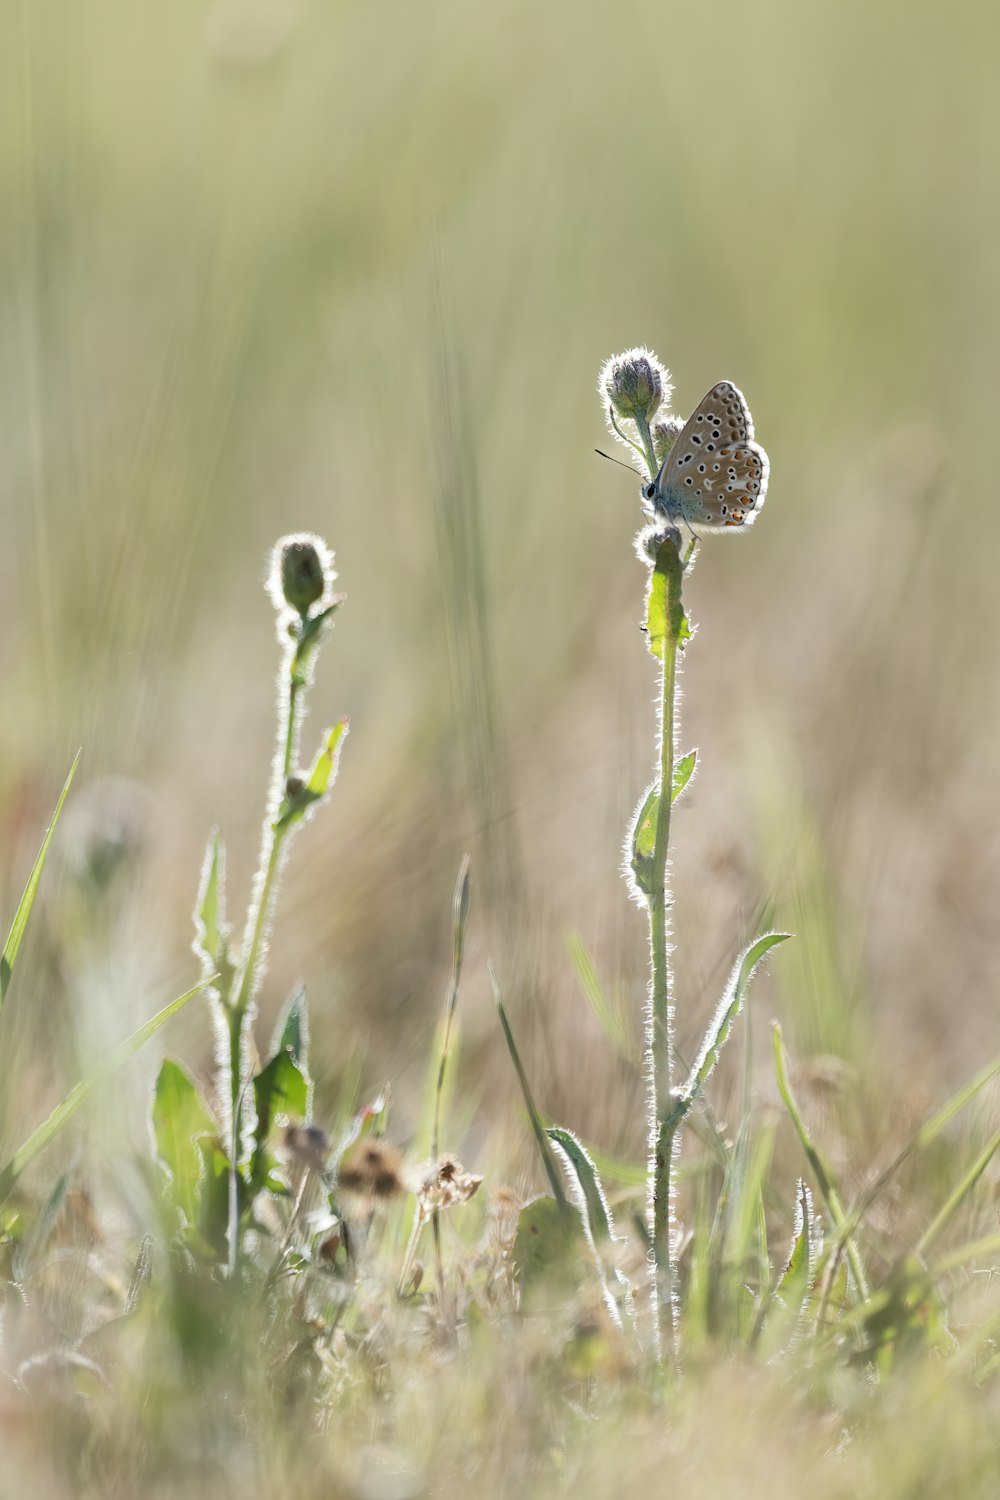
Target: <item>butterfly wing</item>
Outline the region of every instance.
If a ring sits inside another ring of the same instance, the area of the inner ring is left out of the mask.
[[[658,478],[654,507],[672,521],[682,521],[697,533],[749,527],[765,500],[770,465],[765,451],[754,441],[751,414],[741,391],[728,380],[714,386],[701,401],[673,445]]]

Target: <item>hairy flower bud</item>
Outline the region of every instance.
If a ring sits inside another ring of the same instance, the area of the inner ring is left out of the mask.
[[[284,601],[302,617],[323,597],[327,584],[327,571],[322,553],[327,551],[321,542],[317,547],[318,538],[299,536],[285,539],[281,545],[280,560],[281,587]]]
[[[644,348],[633,348],[608,360],[601,371],[599,386],[603,398],[610,406],[614,414],[622,419],[651,421],[664,399],[669,399],[670,389],[668,372],[652,352]]]
[[[654,451],[658,464],[662,464],[683,428],[685,424],[682,418],[675,416],[669,416],[655,423],[651,429]]]

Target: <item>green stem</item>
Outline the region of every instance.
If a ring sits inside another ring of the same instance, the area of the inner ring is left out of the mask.
[[[306,683],[305,658],[313,642],[300,641],[290,653],[287,681],[287,702],[279,716],[277,743],[269,802],[270,815],[266,823],[259,863],[252,917],[244,941],[236,993],[229,1006],[230,1125],[229,1272],[231,1279],[238,1275],[241,1251],[239,1178],[242,1137],[241,1122],[244,1087],[243,1068],[243,1044],[246,1021],[257,987],[259,965],[273,905],[282,851],[290,826],[280,820],[296,752],[301,711],[301,693]]]
[[[668,911],[667,868],[670,834],[676,715],[676,665],[681,615],[681,562],[672,541],[662,544],[660,554],[669,553],[663,568],[667,586],[666,629],[663,640],[659,709],[660,733],[657,810],[649,908],[652,981],[647,1040],[652,1072],[648,1140],[651,1174],[648,1210],[654,1281],[652,1291],[658,1326],[668,1322],[675,1328],[673,1263],[670,1222],[673,1193],[673,1132],[665,1123],[670,1107],[672,1084],[672,1029],[671,980],[668,945]]]
[[[634,419],[640,438],[646,462],[648,466],[650,479],[655,480],[659,471],[659,465],[656,458],[654,446],[648,421],[644,415],[638,413]]]

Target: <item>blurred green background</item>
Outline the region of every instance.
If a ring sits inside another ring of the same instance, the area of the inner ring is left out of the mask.
[[[320,1116],[348,1083],[394,1080],[399,1137],[414,1131],[449,957],[449,898],[462,852],[472,852],[474,883],[456,1130],[484,1100],[514,1097],[484,973],[493,956],[545,1110],[623,1157],[641,1156],[641,1092],[588,1013],[565,943],[578,930],[608,991],[637,1019],[645,988],[646,926],[618,875],[625,825],[652,769],[655,672],[638,630],[644,575],[630,548],[639,517],[636,481],[592,454],[608,442],[594,384],[604,358],[645,342],[671,367],[681,415],[723,376],[744,389],[772,467],[767,507],[747,538],[706,543],[688,592],[698,631],[684,668],[681,749],[699,745],[702,765],[675,825],[678,1042],[690,1054],[740,945],[764,922],[797,932],[755,1000],[762,1091],[769,1091],[763,1019],[779,1014],[800,1060],[837,1058],[871,1083],[873,1142],[905,1099],[940,1093],[996,1041],[998,830],[994,412],[1000,297],[996,6],[933,0],[582,5],[237,0],[138,7],[123,0],[5,0],[0,13],[0,897],[10,913],[75,747],[85,756],[5,1026],[9,1134],[19,1138],[81,1064],[194,979],[189,915],[209,827],[224,831],[236,920],[253,870],[270,755],[277,644],[261,582],[269,546],[282,531],[311,527],[334,546],[347,603],[320,664],[305,741],[345,711],[353,724],[334,798],[292,851],[262,1004],[267,1021],[296,977],[310,984]],[[165,1045],[209,1067],[207,1018],[192,1006]],[[470,1155],[483,1158],[505,1113],[480,1112]],[[137,1131],[151,1062],[131,1068]],[[503,1144],[527,1173],[531,1147]]]

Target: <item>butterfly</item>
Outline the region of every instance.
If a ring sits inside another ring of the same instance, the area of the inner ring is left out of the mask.
[[[705,395],[672,445],[655,478],[643,486],[641,493],[645,508],[653,520],[663,518],[673,524],[683,523],[696,535],[732,529],[745,531],[763,505],[768,485],[769,461],[766,452],[755,442],[751,414],[741,391],[730,381],[720,381]]]

